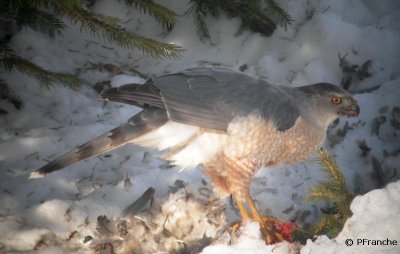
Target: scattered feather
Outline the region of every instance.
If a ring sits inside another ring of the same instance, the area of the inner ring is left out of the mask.
[[[143,163],[147,164],[150,163],[151,159],[151,154],[147,151],[145,151],[143,155],[142,162]]]
[[[378,184],[377,185],[378,188],[382,188],[385,184],[386,183],[385,179],[385,175],[382,169],[381,164],[376,157],[372,156],[371,160],[372,164],[373,174],[374,179],[376,180]]]
[[[363,80],[372,76],[372,72],[371,74],[370,69],[372,65],[372,60],[367,60],[358,68],[356,72],[356,76],[359,80]]]
[[[400,129],[400,107],[394,106],[396,107],[393,107],[391,115],[392,115],[392,117],[390,121],[392,127],[396,129]]]
[[[97,220],[96,229],[99,234],[103,236],[111,236],[116,234],[117,232],[116,226],[115,226],[114,222],[108,219],[107,216],[103,215],[101,215],[97,217]]]
[[[368,154],[371,149],[367,144],[365,139],[360,139],[356,140],[357,145],[362,152],[362,156],[364,157]]]
[[[147,204],[151,201],[154,196],[155,192],[155,189],[151,187],[149,187],[136,201],[129,206],[125,208],[121,214],[121,217],[125,218],[129,218],[137,214],[142,210],[144,209]]]
[[[386,117],[382,115],[377,117],[376,117],[371,124],[371,134],[373,134],[377,136],[379,136],[379,134],[380,126],[386,122]]]

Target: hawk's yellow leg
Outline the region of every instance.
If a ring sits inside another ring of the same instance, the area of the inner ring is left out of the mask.
[[[246,202],[249,206],[252,215],[252,219],[256,221],[260,224],[260,229],[267,244],[270,244],[275,242],[279,242],[284,240],[283,236],[271,226],[275,223],[273,222],[278,222],[278,220],[267,216],[263,217],[261,216],[256,207],[250,195],[247,195],[246,200]]]
[[[237,206],[238,207],[242,217],[242,219],[250,219],[249,213],[248,212],[246,208],[244,203],[240,200],[236,198],[235,199]]]
[[[214,187],[218,187],[218,190],[232,194],[243,220],[251,219],[259,223],[261,232],[265,240],[269,244],[275,242],[282,241],[283,237],[274,226],[279,224],[279,220],[269,217],[262,217],[258,211],[250,195],[249,190],[250,179],[252,177],[254,165],[241,161],[237,159],[224,156],[222,161],[216,161],[216,162],[203,165],[204,170],[210,177]],[[221,175],[215,167],[220,167],[225,172],[229,173],[225,175]],[[234,232],[240,225],[240,223],[236,223],[230,228]]]

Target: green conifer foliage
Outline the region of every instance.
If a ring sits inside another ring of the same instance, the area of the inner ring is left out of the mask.
[[[34,77],[44,86],[48,87],[54,82],[58,82],[72,88],[77,88],[83,81],[72,75],[56,72],[48,71],[33,63],[29,61],[18,56],[8,45],[4,43],[0,43],[0,68],[4,68],[8,71],[14,71],[16,70],[25,73]]]
[[[26,26],[45,33],[52,38],[57,34],[61,34],[67,26],[63,21],[62,18],[68,19],[74,23],[81,23],[81,28],[100,38],[112,44],[122,47],[133,49],[137,49],[157,59],[164,58],[168,58],[172,59],[179,58],[183,52],[183,49],[177,45],[157,41],[127,30],[121,26],[121,21],[117,18],[97,13],[88,10],[87,5],[94,4],[95,0],[86,1],[82,0],[32,0],[28,1],[22,0],[3,0],[0,3],[1,26],[6,27],[15,27],[14,31],[8,29],[10,34]],[[59,82],[67,86],[74,88],[78,87],[83,81],[71,75],[48,71],[29,61],[18,56],[16,52],[9,46],[7,37],[3,33],[3,38],[0,38],[0,67],[10,71],[18,70],[33,76],[40,81],[40,83],[47,87],[55,82]],[[170,10],[150,0],[124,0],[128,6],[133,6],[141,11],[154,17],[161,25],[170,30],[175,23],[176,14]]]
[[[327,151],[321,150],[320,154],[321,170],[328,176],[328,180],[319,184],[316,186],[310,189],[308,198],[313,201],[328,201],[332,206],[313,227],[311,234],[314,235],[326,234],[330,238],[336,237],[342,229],[346,221],[351,215],[350,205],[355,196],[346,186],[344,177],[337,164]]]
[[[239,17],[242,21],[241,26],[238,32],[239,33],[247,29],[256,32],[258,32],[265,36],[271,36],[276,28],[276,23],[286,28],[293,21],[289,14],[281,8],[277,2],[273,0],[220,0],[216,1],[210,0],[191,0],[190,3],[191,7],[189,8],[188,13],[194,13],[197,25],[197,31],[202,41],[211,39],[210,34],[205,19],[207,15],[217,17],[224,13],[230,17]]]
[[[8,44],[11,35],[24,27],[30,27],[47,35],[52,38],[64,32],[67,27],[65,19],[81,25],[81,29],[87,31],[93,35],[117,46],[132,49],[138,49],[156,59],[166,58],[173,59],[179,58],[183,54],[183,50],[180,46],[151,39],[124,28],[118,18],[96,13],[90,10],[91,6],[95,4],[97,0],[1,0],[0,5],[0,67],[8,71],[19,71],[34,77],[47,88],[54,83],[61,83],[72,88],[77,88],[83,82],[78,78],[68,74],[49,71],[19,56]],[[290,16],[273,0],[220,0],[216,1],[210,0],[191,0],[189,12],[193,13],[197,21],[197,29],[202,40],[211,39],[206,22],[207,15],[217,17],[224,13],[231,17],[239,17],[242,21],[241,30],[248,29],[270,36],[278,24],[284,26],[292,22]],[[177,16],[174,12],[152,0],[123,0],[126,5],[135,8],[144,14],[150,15],[161,25],[170,32],[176,22]]]

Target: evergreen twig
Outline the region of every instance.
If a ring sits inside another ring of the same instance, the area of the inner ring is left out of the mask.
[[[31,62],[16,55],[14,51],[6,44],[0,42],[0,67],[5,69],[8,71],[14,71],[16,70],[25,73],[34,77],[44,86],[48,87],[54,82],[59,82],[72,88],[76,88],[80,86],[83,82],[82,80],[72,75],[57,72],[53,72],[46,70],[35,64]]]
[[[126,29],[119,25],[120,21],[116,18],[99,14],[92,13],[83,8],[76,7],[70,8],[67,6],[58,6],[59,11],[60,11],[74,22],[79,22],[82,24],[82,28],[86,29],[93,34],[99,36],[101,34],[108,42],[113,43],[119,46],[133,49],[137,48],[157,59],[164,57],[171,58],[179,58],[184,50],[181,47],[177,45],[161,42],[141,36],[137,34],[126,30]]]
[[[197,29],[197,33],[199,36],[201,41],[211,40],[211,37],[207,26],[206,19],[206,15],[207,11],[203,9],[203,6],[196,1],[192,0],[190,1],[194,3],[193,4],[186,13],[194,13],[196,22]]]
[[[197,25],[197,32],[202,40],[210,39],[209,32],[204,18],[208,15],[215,17],[219,17],[221,12],[225,13],[230,17],[239,17],[242,22],[238,34],[245,29],[249,29],[255,32],[258,32],[266,36],[270,36],[276,28],[275,22],[286,28],[293,20],[288,13],[283,10],[274,0],[264,0],[263,2],[260,0],[221,0],[217,1],[207,0],[192,0],[188,3],[191,5],[187,13],[191,13],[195,12],[195,16]],[[267,6],[264,11],[263,6]]]
[[[327,151],[321,150],[320,154],[321,170],[328,176],[328,180],[310,189],[308,197],[309,200],[318,201],[329,201],[333,206],[330,212],[323,215],[319,221],[315,224],[311,230],[311,235],[325,234],[329,237],[335,237],[342,229],[346,221],[351,215],[350,205],[355,196],[346,186],[344,177],[337,164]]]
[[[132,32],[128,31],[124,28],[116,24],[119,23],[117,19],[99,14],[91,15],[86,9],[72,9],[70,10],[65,10],[68,16],[72,21],[77,22],[79,21],[82,25],[82,29],[86,29],[93,34],[98,36],[101,34],[108,42],[116,44],[119,46],[129,48],[137,48],[157,59],[164,57],[173,58],[179,58],[184,50],[181,47],[174,44],[165,43],[144,37]]]
[[[157,59],[164,58],[179,58],[184,51],[180,46],[168,43],[161,42],[148,38],[127,30],[121,26],[121,20],[117,18],[89,11],[86,6],[94,4],[95,0],[71,0],[67,1],[53,0],[32,0],[28,1],[16,0],[4,0],[0,2],[0,13],[2,17],[2,23],[7,22],[11,34],[16,29],[20,29],[25,26],[29,26],[36,30],[47,33],[51,37],[63,32],[66,26],[61,17],[65,17],[74,23],[80,23],[82,28],[112,44],[131,49],[137,49]],[[0,37],[0,67],[9,71],[13,71],[17,70],[33,76],[40,81],[42,85],[48,87],[54,82],[58,82],[76,89],[83,81],[71,75],[46,70],[28,60],[22,58],[15,53],[7,44],[7,40]],[[147,13],[153,17],[166,28],[171,29],[175,22],[176,14],[168,9],[150,0],[125,0],[126,5],[132,5],[143,13]]]
[[[137,48],[155,58],[179,58],[184,51],[180,46],[168,43],[161,42],[148,38],[142,36],[127,30],[121,26],[121,21],[117,18],[104,15],[92,12],[86,9],[85,5],[85,1],[79,0],[60,1],[58,0],[34,0],[28,1],[10,0],[6,0],[0,6],[8,10],[8,12],[15,16],[19,28],[26,25],[32,26],[36,29],[39,27],[47,27],[49,35],[53,35],[60,32],[65,28],[65,24],[60,20],[58,16],[63,16],[75,23],[79,22],[83,28],[111,43],[119,46],[133,49]],[[164,26],[171,30],[175,22],[176,14],[168,9],[150,0],[125,0],[127,5],[132,5],[139,10],[152,16]],[[51,14],[51,10],[55,11],[56,15]],[[42,7],[47,11],[41,11]]]
[[[16,109],[21,109],[23,104],[21,100],[15,92],[11,89],[9,87],[4,80],[0,79],[0,100],[7,100],[13,104]],[[1,111],[1,107],[0,110]],[[1,115],[1,112],[0,113]]]
[[[291,24],[293,21],[292,17],[274,0],[265,0],[267,7],[266,9],[268,13],[278,24],[286,29],[287,29],[287,26]]]
[[[161,24],[170,31],[174,25],[176,21],[176,13],[175,13],[169,9],[163,6],[153,2],[152,0],[125,0],[125,3],[129,6],[133,6],[138,9],[143,13],[145,14],[147,13],[154,18]]]
[[[20,9],[16,18],[16,24],[20,29],[24,26],[29,26],[35,30],[47,33],[49,37],[54,38],[56,34],[60,34],[64,30],[66,26],[63,21],[54,15],[34,8],[29,7],[25,7]]]

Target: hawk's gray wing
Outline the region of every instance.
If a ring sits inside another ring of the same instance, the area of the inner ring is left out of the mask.
[[[277,86],[269,83],[259,78],[243,73],[221,68],[192,68],[178,73],[161,76],[154,79],[153,84],[160,90],[160,94],[170,119],[177,122],[213,129],[225,131],[230,122],[237,116],[246,116],[251,113],[259,113],[262,118],[269,120],[273,120],[276,124],[278,129],[283,131],[293,126],[295,121],[299,115],[299,111],[293,97]]]

